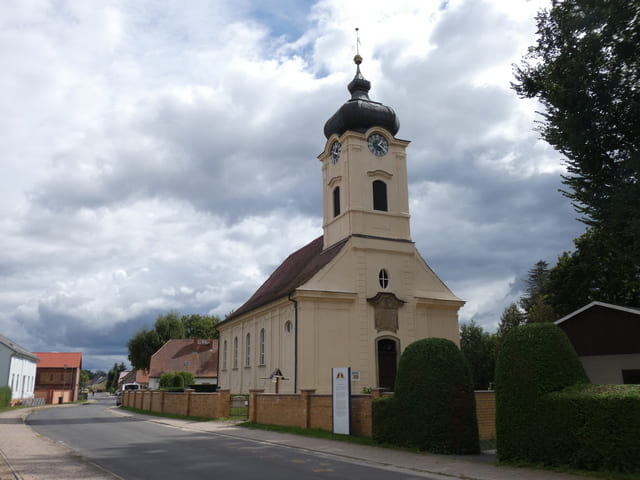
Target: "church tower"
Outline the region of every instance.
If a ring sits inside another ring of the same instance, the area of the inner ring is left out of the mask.
[[[355,55],[356,75],[347,87],[352,96],[325,124],[324,133],[327,140],[324,152],[317,157],[322,162],[323,182],[323,228],[324,249],[350,236],[359,236],[411,241],[406,160],[406,147],[410,142],[394,138],[399,129],[399,121],[393,109],[369,98],[370,82],[364,78],[360,70],[362,56]]]

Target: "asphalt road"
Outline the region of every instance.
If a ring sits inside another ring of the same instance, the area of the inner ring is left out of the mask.
[[[259,478],[263,480],[276,479],[335,479],[400,480],[426,478],[422,475],[410,475],[378,466],[369,466],[330,455],[217,434],[188,431],[148,421],[139,416],[127,417],[117,416],[107,410],[116,404],[113,397],[96,398],[99,402],[69,408],[47,409],[35,412],[29,418],[27,423],[39,434],[63,443],[104,469],[126,480],[147,479],[204,478],[232,478],[238,480]]]

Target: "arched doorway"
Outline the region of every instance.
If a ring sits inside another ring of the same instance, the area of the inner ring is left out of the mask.
[[[393,392],[394,388],[397,370],[397,341],[394,339],[388,338],[384,338],[377,341],[378,373],[378,387],[387,389]]]

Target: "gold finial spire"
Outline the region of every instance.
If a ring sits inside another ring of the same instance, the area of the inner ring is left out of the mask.
[[[359,28],[357,27],[355,28],[356,34],[356,48],[357,52],[355,58],[354,56],[354,60],[355,64],[359,66],[362,62],[362,58],[359,53],[360,40],[359,37]]]

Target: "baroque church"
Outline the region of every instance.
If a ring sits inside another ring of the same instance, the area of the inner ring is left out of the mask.
[[[267,392],[297,393],[304,389],[315,389],[317,393],[331,393],[331,367],[351,367],[353,393],[369,388],[384,388],[393,390],[398,362],[403,349],[414,341],[429,337],[447,338],[459,345],[458,311],[464,304],[438,277],[422,258],[411,239],[406,154],[409,142],[396,137],[400,123],[393,109],[369,98],[370,83],[360,72],[361,56],[355,55],[356,73],[348,88],[351,96],[324,125],[324,134],[327,139],[324,150],[318,157],[322,169],[323,235],[291,254],[247,301],[219,324],[219,387],[235,393],[247,393],[251,389],[263,389]]]

